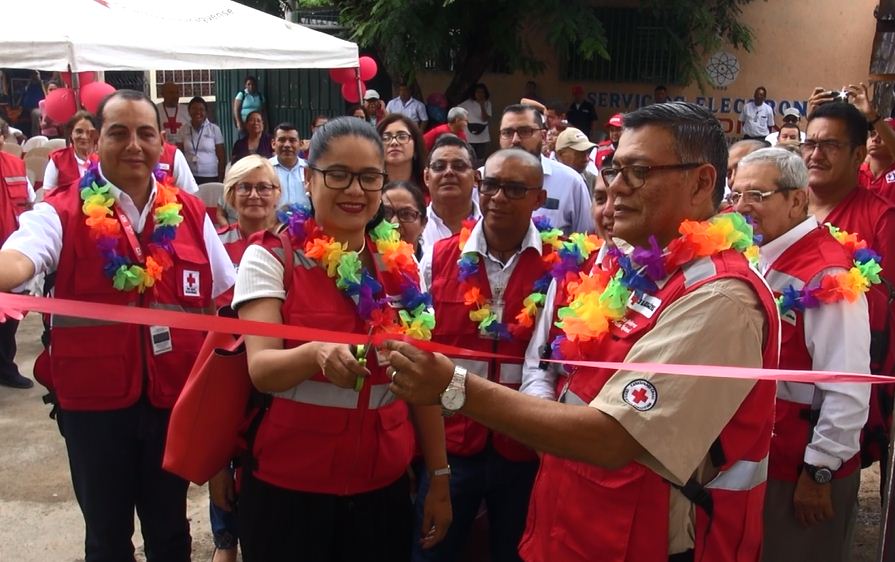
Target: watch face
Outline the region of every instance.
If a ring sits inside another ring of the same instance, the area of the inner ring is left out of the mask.
[[[441,399],[442,406],[446,409],[452,411],[457,411],[465,404],[465,393],[461,389],[449,388],[443,392]]]
[[[818,468],[815,472],[814,479],[817,483],[821,484],[825,484],[829,483],[832,479],[832,472],[827,468]]]

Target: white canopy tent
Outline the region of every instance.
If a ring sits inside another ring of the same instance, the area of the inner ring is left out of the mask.
[[[229,0],[4,0],[2,4],[5,26],[0,38],[0,67],[74,72],[106,70],[288,68],[346,68],[358,66],[358,50],[356,44],[286,21]]]

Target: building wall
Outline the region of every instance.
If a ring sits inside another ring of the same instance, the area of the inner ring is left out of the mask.
[[[722,86],[709,85],[703,93],[695,83],[688,86],[667,85],[671,97],[697,103],[711,108],[731,138],[741,135],[737,117],[744,103],[751,98],[756,87],[765,85],[779,125],[783,109],[795,107],[805,114],[808,97],[815,85],[837,90],[848,84],[867,80],[875,23],[873,12],[878,0],[757,0],[744,7],[742,19],[754,31],[753,52],[723,47],[721,58],[736,57],[738,70],[733,80]],[[560,80],[559,62],[542,39],[536,38],[535,52],[545,53],[546,71],[539,76],[529,77],[522,74],[486,74],[482,79],[489,87],[497,120],[501,107],[518,101],[529,78],[536,80],[542,97],[549,101],[571,101],[571,88],[575,83],[584,86],[588,97],[597,107],[599,121],[595,136],[600,136],[603,122],[616,112],[626,112],[651,103],[654,84],[637,83],[573,82]],[[445,89],[450,77],[445,73],[427,73],[418,77],[425,94]]]

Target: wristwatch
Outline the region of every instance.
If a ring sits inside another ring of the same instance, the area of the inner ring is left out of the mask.
[[[467,369],[461,366],[455,365],[452,378],[448,386],[442,393],[440,397],[443,415],[448,416],[452,415],[457,411],[462,408],[465,403],[466,397],[466,385]]]
[[[818,484],[827,484],[831,482],[833,475],[831,469],[824,467],[819,467],[807,464],[803,466],[810,477]]]

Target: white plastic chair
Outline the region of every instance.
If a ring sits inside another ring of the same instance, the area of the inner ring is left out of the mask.
[[[65,139],[56,138],[54,139],[50,139],[45,146],[51,149],[51,151],[61,149],[66,147],[66,143]]]
[[[23,153],[22,147],[16,143],[12,142],[7,142],[3,144],[2,149],[3,152],[10,154],[14,156],[21,157]]]
[[[44,156],[26,156],[24,160],[25,161],[26,169],[34,173],[34,178],[32,181],[36,188],[39,184],[42,184],[44,179],[44,174],[47,166],[48,158]]]
[[[24,152],[24,157],[27,158],[32,157],[36,158],[39,157],[43,158],[48,159],[51,151],[52,153],[52,149],[45,145],[33,148]]]
[[[23,151],[26,153],[35,148],[45,146],[49,141],[48,137],[41,135],[36,135],[26,140],[22,147]]]

